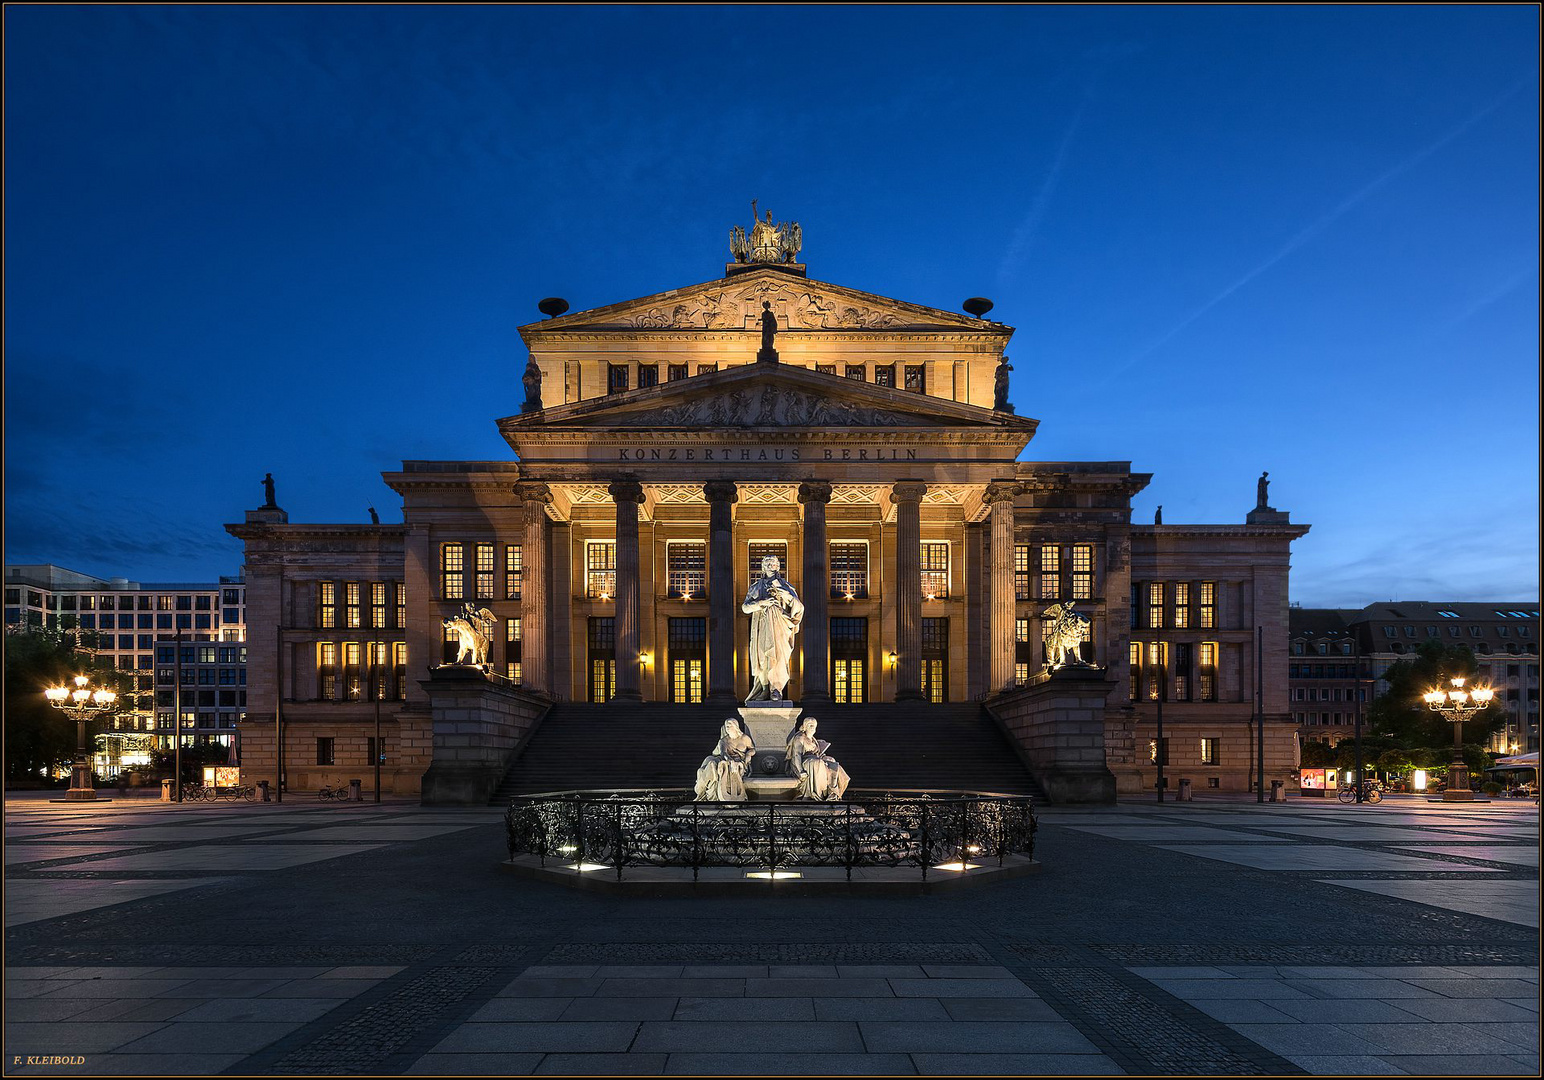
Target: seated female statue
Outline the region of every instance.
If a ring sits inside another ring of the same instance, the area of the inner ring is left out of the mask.
[[[790,734],[786,746],[788,775],[798,778],[797,798],[834,802],[841,799],[851,779],[840,764],[828,755],[829,742],[815,738],[817,723],[814,717],[805,717]]]
[[[694,788],[696,801],[745,801],[746,794],[742,779],[751,762],[755,749],[753,740],[741,730],[737,720],[730,718],[723,723],[719,741],[713,752],[702,763],[697,772]]]

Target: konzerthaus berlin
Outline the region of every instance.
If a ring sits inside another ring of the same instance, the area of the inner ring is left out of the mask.
[[[383,478],[403,499],[403,524],[293,524],[272,499],[228,530],[246,542],[249,708],[240,737],[248,780],[271,778],[281,725],[287,790],[358,778],[370,789],[378,710],[385,790],[424,793],[426,801],[485,801],[519,758],[563,737],[618,747],[619,773],[586,777],[612,788],[657,771],[634,746],[683,746],[683,786],[736,701],[749,693],[748,620],[739,606],[765,555],[775,555],[805,605],[786,696],[819,716],[839,748],[885,741],[954,724],[993,726],[1000,750],[1056,798],[1100,798],[1154,788],[1158,699],[1162,698],[1168,784],[1244,790],[1254,779],[1256,699],[1264,714],[1266,779],[1290,779],[1296,742],[1287,699],[1285,657],[1290,541],[1308,531],[1259,499],[1242,524],[1132,524],[1130,499],[1151,480],[1124,461],[1020,461],[1039,424],[1007,406],[1009,325],[808,279],[787,237],[758,222],[748,243],[736,229],[734,261],[717,280],[576,313],[545,300],[549,318],[520,327],[530,362],[489,398],[512,455],[499,461],[407,461]],[[1048,674],[1042,634],[1047,608],[1067,604],[1090,620],[1079,666]],[[445,622],[478,613],[493,626],[488,673],[455,666],[459,637]],[[906,776],[854,776],[862,786],[930,786],[915,765]],[[660,738],[629,742],[643,724]]]

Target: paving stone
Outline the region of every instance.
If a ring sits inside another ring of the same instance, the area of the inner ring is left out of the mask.
[[[326,997],[341,999],[352,998],[375,987],[381,981],[374,979],[346,979],[309,980],[290,980],[262,994],[262,998],[306,998],[310,999]]]
[[[925,978],[926,974],[920,965],[890,964],[886,965],[837,965],[838,978]]]
[[[818,998],[811,999],[817,1019],[824,1021],[852,1021],[869,1020],[892,1021],[930,1020],[942,1021],[951,1018],[940,1000],[927,998]],[[746,999],[765,1001],[769,999]],[[802,999],[786,999],[796,1001]]]
[[[1097,1048],[1067,1022],[906,1022],[860,1021],[864,1044],[874,1052],[933,1053],[1097,1053]]]
[[[500,990],[496,996],[501,997],[571,997],[592,996],[601,985],[602,980],[595,978],[527,978],[521,977],[513,980]]]
[[[1482,1031],[1485,1026],[1456,1023],[1396,1024],[1362,1024],[1349,1023],[1338,1025],[1342,1030],[1375,1045],[1380,1056],[1391,1054],[1458,1055],[1504,1055],[1517,1052],[1517,1044]]]
[[[959,1021],[984,1021],[1007,1020],[1040,1021],[1065,1019],[1047,1003],[1035,997],[1005,997],[1001,998],[946,998],[939,1001],[952,1019]]]
[[[1327,1055],[1309,1054],[1305,1055],[1290,1055],[1288,1059],[1311,1074],[1335,1076],[1380,1075],[1405,1075],[1405,1071],[1384,1058],[1368,1055]]]
[[[1286,1002],[1280,999],[1274,999],[1269,1002],[1257,1000],[1217,998],[1213,999],[1199,999],[1187,1001],[1190,1006],[1225,1024],[1246,1023],[1300,1023],[1297,1018],[1281,1010],[1280,1006]],[[1316,1001],[1304,1001],[1299,1004],[1322,1004]]]
[[[685,965],[681,970],[681,976],[688,979],[697,978],[768,978],[768,965],[748,964],[730,964],[716,965],[704,964],[702,965]]]
[[[838,971],[836,965],[768,965],[768,978],[838,978]]]
[[[640,1026],[635,1022],[518,1022],[464,1024],[453,1031],[432,1048],[431,1053],[535,1053],[628,1051]]]
[[[657,978],[680,978],[682,974],[682,965],[607,965],[598,967],[591,975],[602,978],[630,978],[634,979]]]
[[[1520,1063],[1516,1058],[1504,1055],[1474,1054],[1415,1055],[1390,1053],[1382,1055],[1386,1061],[1410,1075],[1442,1076],[1447,1075],[1468,1076],[1491,1075],[1510,1075],[1518,1073],[1521,1063],[1523,1075],[1536,1075],[1538,1062]]]
[[[120,1047],[125,1053],[235,1053],[250,1054],[267,1046],[302,1026],[300,1022],[196,1023],[175,1022],[158,1026],[159,1030]]]
[[[311,1021],[342,1005],[342,999],[271,998],[267,999],[236,998],[223,1000],[206,1001],[176,1016],[179,1022]]]
[[[1397,1001],[1397,1008],[1427,1020],[1445,1022],[1506,1022],[1537,1023],[1538,1017],[1534,1012],[1505,1000],[1490,998],[1453,999],[1448,997]]]
[[[172,1020],[205,1003],[206,999],[183,999],[177,998],[131,999],[100,1000],[97,1008],[71,1018],[70,1022],[91,1023],[108,1020],[127,1022],[143,1022]]]
[[[61,1021],[81,1013],[93,1010],[101,1004],[100,999],[64,999],[49,997],[45,998],[27,998],[6,1002],[3,1013],[7,1023]]]
[[[810,1076],[833,1075],[907,1075],[916,1073],[911,1058],[903,1054],[850,1053],[838,1052],[812,1053],[738,1053],[683,1052],[669,1054],[665,1072],[674,1075],[759,1075]]]
[[[507,1053],[428,1053],[414,1061],[403,1073],[411,1075],[479,1075],[486,1076],[531,1074],[544,1058],[540,1053],[513,1054]]]
[[[673,997],[594,997],[574,999],[559,1018],[564,1021],[670,1020],[676,1012],[677,999]],[[722,1000],[740,1002],[745,999],[735,998]]]
[[[1020,997],[1031,998],[1037,995],[1016,978],[953,979],[949,978],[930,978],[921,980],[905,979],[893,979],[887,980],[897,997],[933,997],[938,998],[961,997],[977,998],[996,997]]]
[[[1526,996],[1537,992],[1537,985],[1522,980],[1469,978],[1456,980],[1411,980],[1411,984],[1444,996],[1454,998],[1505,998]]]
[[[1233,980],[1152,980],[1154,984],[1182,999],[1189,1000],[1226,998],[1248,1000],[1293,999],[1305,999],[1311,996],[1302,990],[1278,980],[1253,980],[1240,978]]]
[[[234,998],[257,997],[297,981],[284,979],[256,979],[248,980],[226,979],[194,979],[180,982],[173,981],[156,996],[183,998]]]
[[[1511,998],[1503,999],[1506,1003],[1526,1010],[1535,1013],[1539,1013],[1539,1000],[1536,996],[1531,998]]]
[[[817,1017],[812,998],[741,998],[681,998],[679,1002],[669,1001],[674,1007],[673,1015],[668,1013],[662,1017],[638,1017],[638,1019],[672,1019],[680,1021],[809,1021],[832,1018]]]
[[[999,965],[953,965],[923,964],[923,969],[927,977],[935,979],[1013,979],[1012,973]]]
[[[1436,993],[1410,983],[1389,979],[1351,979],[1314,981],[1298,979],[1284,980],[1285,985],[1301,990],[1306,994],[1330,999],[1367,1000],[1422,999],[1436,998]]]
[[[889,981],[882,979],[834,978],[788,979],[748,979],[743,982],[743,994],[748,997],[884,997],[893,996]]]
[[[7,1073],[30,1074],[57,1074],[77,1071],[95,1075],[205,1076],[218,1074],[243,1059],[243,1054],[214,1054],[198,1053],[176,1054],[134,1054],[110,1053],[91,1055],[78,1069],[55,1066],[39,1067],[15,1067],[8,1069]]]
[[[687,1054],[700,1052],[701,1048],[731,1039],[737,1053],[775,1055],[785,1052],[792,1043],[812,1056],[815,1052],[862,1053],[869,1048],[860,1037],[857,1024],[848,1022],[811,1022],[798,1024],[748,1021],[734,1023],[732,1029],[715,1022],[669,1022],[643,1022],[633,1045],[634,1050]],[[778,1071],[769,1062],[762,1070]]]
[[[1299,1053],[1325,1055],[1340,1055],[1377,1056],[1382,1047],[1328,1023],[1300,1023],[1296,1024],[1232,1024],[1233,1030],[1265,1048],[1284,1056]]]
[[[1407,1000],[1402,998],[1397,1006],[1389,1001],[1344,999],[1320,1000],[1278,1000],[1271,1001],[1270,1006],[1289,1017],[1308,1024],[1325,1024],[1355,1022],[1382,1023],[1420,1022],[1420,1017],[1404,1010]]]
[[[566,997],[550,998],[497,998],[485,1004],[472,1014],[468,1022],[509,1022],[556,1021],[575,999]]]
[[[1133,973],[1149,979],[1175,980],[1182,979],[1230,979],[1238,976],[1218,967],[1202,965],[1192,966],[1175,965],[1155,967],[1147,966],[1128,968]],[[1257,969],[1247,969],[1253,971]]]
[[[561,1053],[546,1055],[535,1070],[536,1074],[570,1075],[660,1075],[666,1071],[668,1055],[661,1053],[630,1053],[608,1054]]]
[[[12,1055],[85,1055],[105,1053],[132,1044],[164,1027],[162,1023],[105,1022],[64,1027],[48,1023],[7,1021],[4,1031],[5,1053]]]
[[[743,996],[747,980],[735,979],[692,979],[670,978],[646,979],[613,978],[601,981],[593,996],[602,997],[682,997]],[[755,980],[759,982],[771,982],[774,980]]]
[[[599,969],[598,965],[588,965],[566,964],[564,965],[534,965],[526,968],[521,977],[526,978],[568,978],[587,979],[593,977]]]
[[[1538,983],[1540,971],[1539,966],[1511,965],[1460,965],[1446,969],[1464,976],[1489,979],[1520,979]]]
[[[1125,1075],[1125,1071],[1113,1060],[1101,1054],[1014,1054],[980,1053],[946,1054],[919,1053],[911,1055],[919,1073],[927,1075]]]

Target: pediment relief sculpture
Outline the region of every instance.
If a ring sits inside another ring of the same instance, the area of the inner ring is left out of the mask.
[[[854,302],[837,295],[780,282],[763,281],[747,287],[732,286],[714,289],[682,300],[672,305],[659,305],[623,318],[622,325],[640,329],[744,329],[758,324],[763,301],[769,302],[787,326],[797,329],[889,329],[914,324],[895,312]]]
[[[608,420],[613,426],[678,428],[705,427],[884,427],[913,426],[932,423],[923,418],[831,398],[787,387],[772,385],[759,389],[736,389],[718,396],[698,398],[659,408],[623,414]]]

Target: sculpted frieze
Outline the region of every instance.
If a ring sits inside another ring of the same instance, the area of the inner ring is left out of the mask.
[[[862,305],[846,304],[817,290],[803,289],[780,282],[761,281],[746,288],[721,288],[687,298],[676,304],[657,306],[623,319],[623,325],[641,329],[744,329],[751,318],[759,317],[762,301],[770,302],[790,327],[809,329],[885,329],[907,325],[897,313]]]
[[[690,400],[662,408],[627,414],[611,422],[618,427],[890,427],[918,424],[918,419],[889,411],[826,398],[802,391],[773,385],[765,387],[758,392],[737,389],[720,396]]]

